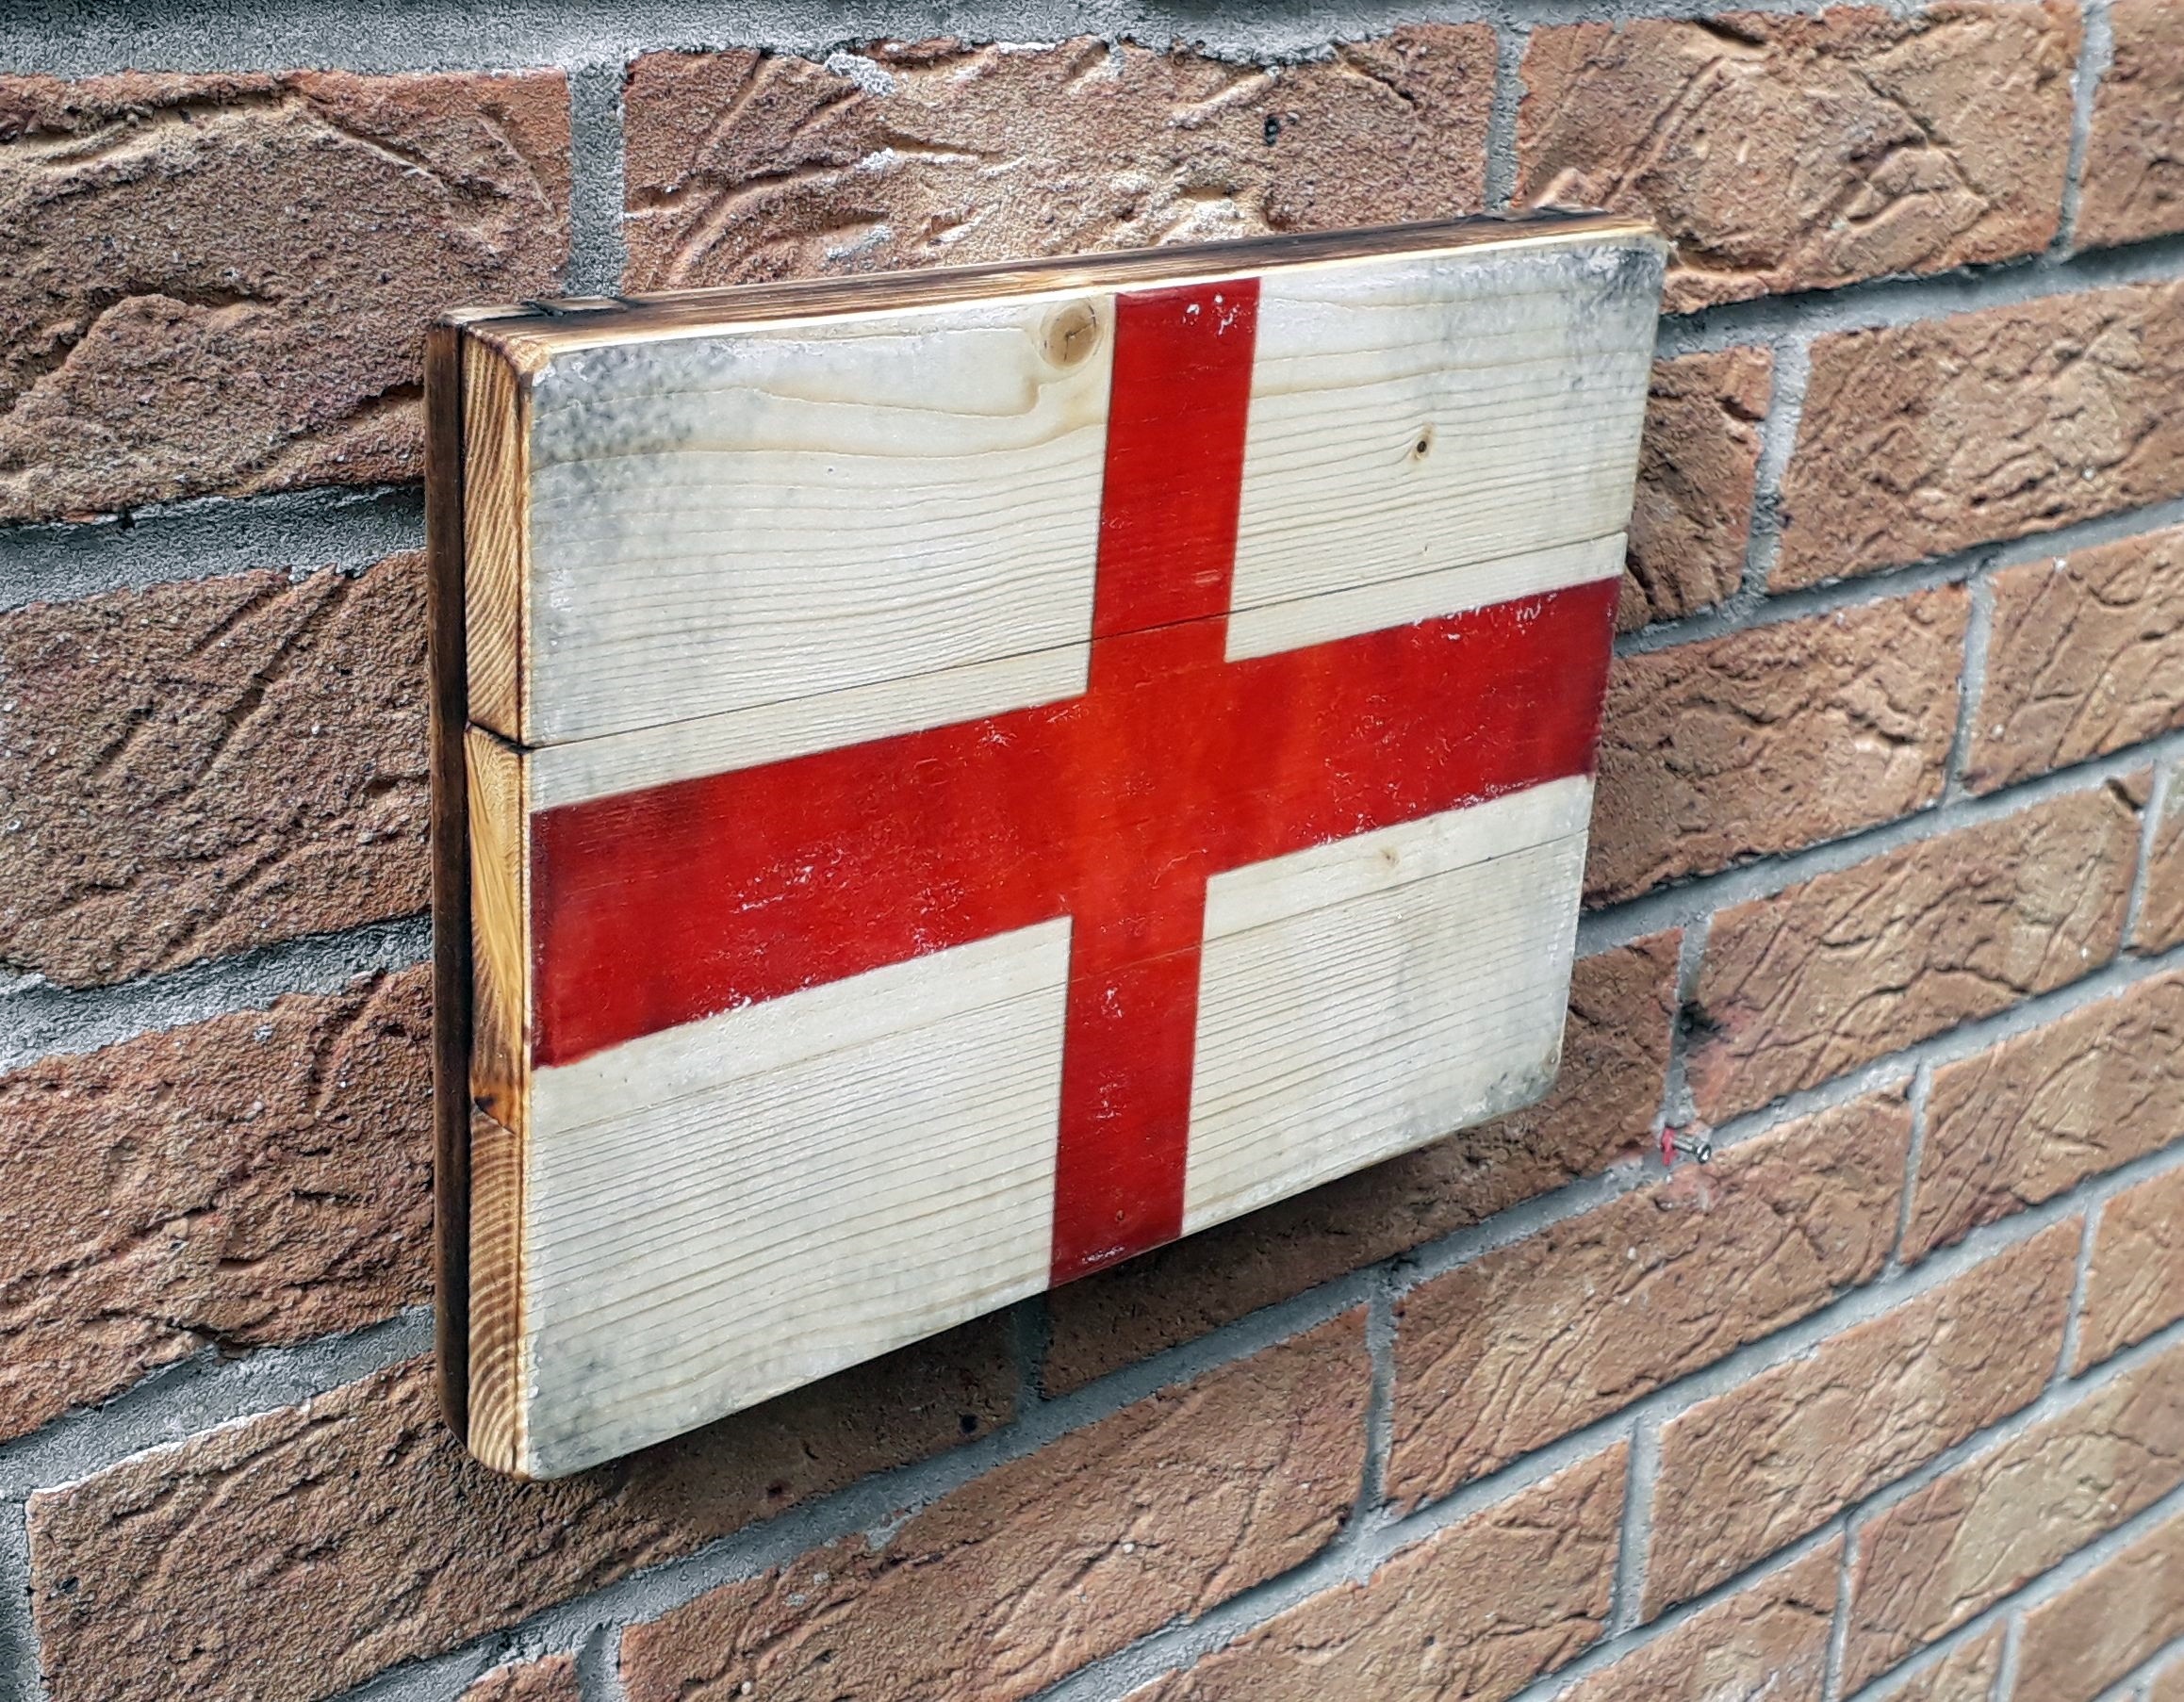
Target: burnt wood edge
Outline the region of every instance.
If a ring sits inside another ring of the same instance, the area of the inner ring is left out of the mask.
[[[428,705],[431,778],[430,803],[433,937],[433,1046],[435,1379],[442,1414],[457,1436],[468,1440],[470,956],[467,791],[463,741],[467,713],[465,617],[461,348],[464,332],[458,323],[441,322],[428,331],[425,359]]]
[[[1555,209],[1325,232],[1293,233],[1195,244],[611,297],[571,298],[467,309],[458,318],[488,341],[519,344],[544,354],[558,341],[585,344],[617,335],[879,309],[932,306],[1056,288],[1108,288],[1212,273],[1250,273],[1294,265],[1506,243],[1552,237],[1658,237],[1649,223],[1621,215]]]

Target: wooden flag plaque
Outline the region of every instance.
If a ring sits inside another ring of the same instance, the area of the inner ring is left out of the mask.
[[[1544,216],[450,315],[429,345],[443,1384],[450,1416],[481,1460],[530,1477],[562,1476],[1536,1099],[1557,1069],[1604,686],[1661,283],[1663,248],[1644,228],[1606,217]]]

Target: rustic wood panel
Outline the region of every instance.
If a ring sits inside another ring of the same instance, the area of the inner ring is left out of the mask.
[[[1627,224],[1564,219],[1492,222],[478,317],[464,332],[461,483],[470,728],[463,742],[471,1024],[467,1082],[469,1435],[481,1459],[534,1477],[576,1471],[1182,1234],[1522,1104],[1552,1079],[1572,946],[1590,784],[1661,267],[1660,245]]]

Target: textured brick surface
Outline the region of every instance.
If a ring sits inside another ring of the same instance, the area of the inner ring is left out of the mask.
[[[1657,363],[1651,374],[1617,626],[1625,630],[1690,614],[1725,599],[1740,586],[1749,529],[1763,420],[1771,396],[1772,354],[1767,349],[1745,347],[1686,355]]]
[[[2114,0],[2109,10],[2113,59],[2096,92],[2083,166],[2075,239],[2086,246],[2128,241],[2184,230],[2184,109],[2176,96],[2184,82],[2184,17],[2171,0]]]
[[[2172,405],[2184,378],[2184,285],[2152,285],[2062,295],[1894,327],[1823,335],[1814,343],[1803,413],[1782,491],[1783,532],[1772,582],[1781,589],[2040,532],[2184,493],[2184,415]]]
[[[1700,1035],[1690,1059],[1689,1079],[1701,1113],[1717,1121],[2076,979],[2110,959],[2117,952],[2137,851],[2139,813],[2119,788],[2096,787],[1898,849],[1716,914],[1696,996]]]
[[[2148,847],[2146,873],[2132,943],[2143,951],[2162,951],[2184,941],[2184,787],[2172,778]]]
[[[1483,205],[1486,124],[1496,64],[1492,29],[1473,25],[1407,26],[1379,40],[1342,44],[1327,61],[1265,68],[1081,38],[1044,47],[967,47],[952,41],[879,44],[829,64],[749,52],[644,56],[631,70],[626,96],[629,288],[649,288],[1060,253],[1453,215]]]
[[[1258,1632],[1144,1694],[1138,1702],[1329,1702],[1333,1697],[1399,1702],[1498,1702],[1572,1659],[1601,1635],[1611,1601],[1627,1450],[1618,1445],[1390,1558],[1364,1584],[1337,1586],[1275,1617]]]
[[[8,1236],[0,1241],[0,1438],[25,1432],[69,1406],[108,1398],[152,1369],[211,1344],[228,1351],[358,1327],[430,1297],[431,1162],[428,974],[419,969],[333,995],[284,998],[269,1013],[244,1013],[138,1039],[89,1055],[51,1058],[0,1078],[0,1172],[6,1175]]]
[[[1967,609],[1963,592],[1952,587],[1809,619],[1782,622],[1617,661],[1611,675],[1599,761],[1599,782],[1585,882],[1592,902],[1623,899],[1672,879],[1705,873],[1757,855],[1793,849],[1900,816],[1937,799],[1957,717],[1957,676]]]
[[[1911,1120],[1903,1100],[1889,1094],[1855,1102],[1735,1145],[1706,1167],[1683,1165],[1672,1177],[1425,1283],[1399,1301],[1390,1493],[1409,1499],[1436,1495],[1582,1426],[1817,1308],[1844,1287],[1878,1274],[1893,1236]]]
[[[2184,1634],[2184,1517],[2171,1517],[2054,1598],[2026,1613],[2012,1695],[2028,1702],[2087,1702]]]
[[[391,1664],[458,1645],[879,1469],[936,1453],[1010,1416],[1014,1376],[1002,1321],[986,1319],[622,1461],[556,1483],[522,1484],[474,1464],[438,1420],[429,1361],[417,1361],[316,1399],[136,1458],[31,1502],[32,1603],[52,1702],[163,1702],[182,1693],[212,1702],[308,1702],[347,1690]]]
[[[2074,8],[1975,3],[1905,18],[1867,6],[1834,8],[1814,17],[1732,13],[1700,20],[1638,19],[1621,25],[1581,24],[1535,32],[1524,57],[1519,200],[1616,207],[1650,217],[1677,246],[1667,296],[1672,309],[1904,271],[1928,271],[2039,252],[2057,230],[2069,142],[2078,26]]]
[[[1838,1539],[1698,1613],[1669,1631],[1564,1693],[1556,1702],[1665,1702],[1668,1698],[1746,1698],[1766,1702],[1819,1702],[1823,1690],[1830,1630],[1836,1599],[1843,1547]]]
[[[1695,1406],[1663,1427],[1646,1600],[1649,1614],[1709,1590],[1953,1445],[2036,1399],[2056,1368],[2070,1302],[2081,1224],[2072,1219],[1881,1317],[1829,1338],[1810,1352]]]
[[[422,909],[427,902],[422,557],[403,554],[354,577],[320,572],[298,583],[271,571],[128,592],[0,614],[0,961],[73,986],[119,979],[295,937]]]
[[[582,1702],[582,1693],[574,1657],[561,1654],[538,1661],[499,1667],[478,1679],[464,1692],[463,1702]]]
[[[1846,1691],[1855,1688],[1983,1610],[2184,1482],[2184,1349],[2177,1348],[2115,1379],[2063,1413],[1965,1464],[1896,1504],[1864,1526],[1853,1571],[1844,1676]]]
[[[2184,1137],[2184,974],[2162,975],[1936,1072],[1929,1099],[1927,1134],[1905,1239],[1907,1259],[1960,1239],[1971,1229],[2050,1198],[2094,1174]]]
[[[1355,1313],[1249,1360],[1160,1393],[975,1481],[912,1518],[879,1547],[857,1535],[756,1579],[727,1584],[625,1636],[622,1678],[631,1702],[683,1702],[750,1695],[825,1702],[852,1695],[868,1702],[973,1694],[994,1702],[1025,1696],[1178,1615],[1193,1614],[1311,1556],[1339,1530],[1358,1490],[1368,1379],[1362,1313]]]
[[[2184,726],[2184,532],[2171,531],[2077,552],[2060,562],[2028,564],[1995,575],[1993,634],[1965,779],[1979,792],[2109,752]]]
[[[1059,1393],[1272,1302],[1474,1222],[1642,1148],[1659,1106],[1667,1059],[1679,937],[1671,931],[1577,961],[1559,1074],[1553,1090],[1540,1105],[1186,1239],[1111,1270],[1052,1291],[1046,1301],[1051,1336],[1043,1376],[1048,1392]]]
[[[2083,1300],[2076,1369],[2081,1371],[2184,1317],[2184,1169],[2178,1169],[2117,1194],[2102,1208]]]
[[[2000,1666],[2007,1627],[1998,1626],[1976,1638],[1970,1639],[1914,1676],[1882,1692],[1879,1702],[1991,1702]]]
[[[0,287],[0,318],[13,328],[0,359],[0,519],[52,518],[193,496],[410,478],[419,471],[422,326],[449,304],[553,293],[567,246],[569,127],[566,81],[559,73],[385,76],[301,72],[287,75],[117,75],[73,82],[32,76],[0,78],[0,243],[11,256]]]

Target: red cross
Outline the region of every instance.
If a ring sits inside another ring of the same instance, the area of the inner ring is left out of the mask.
[[[1231,663],[1223,658],[1256,320],[1256,283],[1235,281],[1119,297],[1088,690],[1063,701],[544,811],[534,819],[534,1058],[548,1066],[721,1011],[1067,915],[1072,924],[1052,1255],[1055,1282],[1088,1273],[1180,1234],[1205,894],[1209,875],[1588,770],[1597,730],[1617,590],[1613,581]]]

